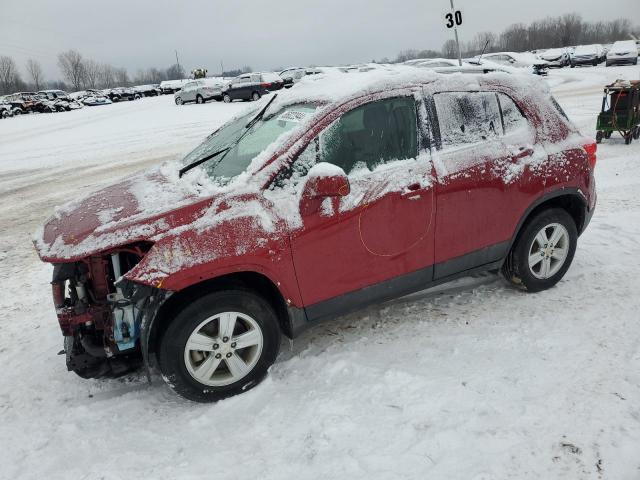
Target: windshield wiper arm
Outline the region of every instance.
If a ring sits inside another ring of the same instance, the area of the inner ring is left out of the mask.
[[[261,120],[265,113],[268,108],[275,99],[277,96],[277,94],[274,94],[272,98],[269,101],[258,113],[246,126],[247,127],[244,128],[249,129],[254,125],[260,120]]]
[[[187,165],[179,170],[179,177],[182,177],[184,173],[217,156],[230,150],[233,147],[226,147],[202,158],[192,163]]]

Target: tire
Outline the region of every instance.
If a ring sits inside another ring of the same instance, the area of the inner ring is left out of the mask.
[[[577,243],[578,232],[574,220],[564,209],[552,208],[541,212],[528,221],[520,232],[502,268],[503,276],[513,284],[529,292],[537,292],[551,288],[560,281],[570,266],[574,256]],[[544,239],[553,240],[555,234],[561,235],[554,246],[545,247]],[[540,261],[536,262],[538,253],[540,253]],[[530,266],[530,257],[535,262]]]
[[[603,138],[603,132],[601,131],[597,131],[596,136],[596,143],[600,144]]]
[[[604,138],[607,139],[609,139],[611,137],[612,133],[612,131],[606,131],[604,134]]]
[[[268,369],[275,361],[280,346],[280,330],[276,313],[269,303],[260,296],[249,290],[234,289],[215,292],[204,296],[186,305],[171,322],[161,338],[158,353],[159,367],[166,381],[176,393],[190,400],[201,402],[214,402],[243,392],[255,386],[266,376]],[[247,347],[236,347],[234,340],[251,331],[251,341],[257,342]],[[224,336],[220,329],[223,321],[228,322],[232,317],[236,333]],[[196,378],[198,368],[203,366],[214,370],[199,374],[201,379]],[[188,348],[187,344],[206,346],[206,350]]]
[[[178,105],[183,105],[184,102],[183,101],[181,97],[176,97],[175,100],[175,104]]]
[[[592,62],[592,66],[594,66],[594,67],[598,65],[598,61],[596,60]]]
[[[226,103],[231,103],[232,101],[231,97],[227,94],[224,94],[222,98],[225,104]]]
[[[634,130],[633,137],[636,140],[640,139],[640,126],[636,126]]]
[[[611,65],[611,63],[609,62],[605,62],[605,66],[608,67],[612,66]]]
[[[253,92],[251,98],[252,101],[258,101],[261,97],[260,93],[258,92]]]
[[[203,104],[204,102],[204,100],[202,96],[198,94],[196,97],[196,103],[199,104]]]
[[[630,131],[624,134],[625,144],[627,145],[631,144],[634,137],[632,131]]]

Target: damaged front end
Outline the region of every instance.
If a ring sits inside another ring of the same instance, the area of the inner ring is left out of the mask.
[[[147,344],[150,325],[159,306],[169,292],[127,280],[121,277],[140,261],[150,246],[143,244],[114,250],[106,255],[91,256],[76,262],[54,264],[52,287],[53,298],[60,327],[65,338],[64,349],[68,371],[73,371],[83,378],[113,377],[122,375],[147,363]]]

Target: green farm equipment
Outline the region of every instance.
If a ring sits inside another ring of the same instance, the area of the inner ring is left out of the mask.
[[[615,82],[605,87],[601,113],[599,115],[597,121],[597,128],[596,139],[597,143],[601,142],[603,138],[608,139],[613,132],[619,132],[625,140],[625,144],[630,144],[632,140],[640,138],[640,80],[616,80]]]

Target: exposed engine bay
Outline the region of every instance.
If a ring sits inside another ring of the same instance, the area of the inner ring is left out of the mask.
[[[142,259],[149,246],[143,244],[119,249],[107,255],[91,256],[77,262],[54,264],[52,287],[53,298],[60,327],[64,336],[64,351],[68,370],[73,371],[83,378],[93,378],[122,375],[140,366],[145,358],[146,353],[142,335],[143,326],[157,300],[165,295],[158,290],[148,286],[131,282],[121,277]]]

